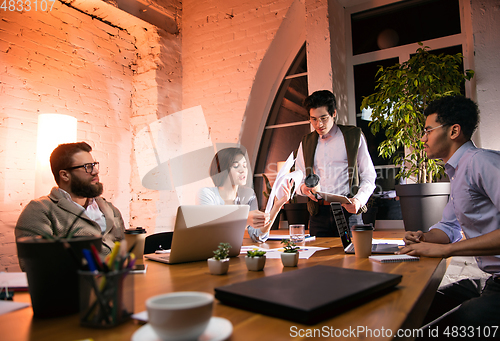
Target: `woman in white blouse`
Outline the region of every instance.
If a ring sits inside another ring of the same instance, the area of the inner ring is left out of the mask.
[[[227,148],[221,150],[217,153],[212,161],[210,168],[210,175],[214,183],[215,187],[210,187],[202,188],[199,193],[198,197],[200,205],[250,205],[250,211],[247,222],[247,228],[249,235],[253,241],[265,242],[268,238],[270,229],[281,208],[289,199],[291,191],[292,182],[283,187],[285,194],[281,199],[275,201],[270,213],[265,213],[258,210],[257,198],[253,189],[245,186],[247,182],[248,172],[246,159],[242,150],[238,148]]]

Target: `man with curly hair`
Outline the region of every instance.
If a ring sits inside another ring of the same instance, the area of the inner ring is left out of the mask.
[[[405,239],[406,246],[399,252],[411,255],[431,257],[475,256],[480,269],[491,274],[483,289],[476,281],[467,279],[440,289],[429,311],[457,306],[454,310],[435,323],[441,333],[447,328],[466,328],[465,336],[470,336],[476,340],[484,338],[484,328],[498,328],[500,320],[500,224],[500,152],[477,148],[470,139],[478,124],[479,114],[477,105],[470,99],[460,96],[447,96],[432,102],[425,110],[426,122],[423,136],[424,148],[429,158],[440,159],[445,162],[445,169],[450,179],[451,189],[449,201],[444,210],[442,220],[430,228],[429,232],[406,232]],[[497,329],[496,336],[500,336]],[[442,339],[447,336],[441,334]]]

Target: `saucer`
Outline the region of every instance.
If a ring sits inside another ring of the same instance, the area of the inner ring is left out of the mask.
[[[231,336],[233,328],[231,322],[224,318],[218,317],[212,317],[206,329],[203,333],[198,339],[198,341],[222,341],[227,339]],[[149,323],[143,326],[136,331],[132,336],[131,341],[162,341],[154,331]]]

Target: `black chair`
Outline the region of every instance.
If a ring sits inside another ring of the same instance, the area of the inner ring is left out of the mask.
[[[159,233],[151,234],[145,238],[144,250],[144,254],[155,253],[156,250],[162,250],[160,249],[167,250],[171,248],[173,232],[161,232]]]

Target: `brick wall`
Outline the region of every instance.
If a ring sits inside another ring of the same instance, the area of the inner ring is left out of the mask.
[[[182,63],[183,67],[183,109],[201,105],[211,132],[213,142],[237,142],[250,92],[258,67],[293,0],[256,0],[246,1],[212,0],[205,1],[185,0],[183,4],[183,23],[182,27],[183,43]]]
[[[132,65],[137,63],[135,38],[129,33],[94,19],[56,1],[52,11],[3,12],[0,21],[0,236],[0,270],[18,270],[13,228],[22,208],[34,197],[37,116],[41,113],[53,113],[68,114],[78,119],[78,140],[88,141],[94,148],[93,154],[101,164],[101,180],[105,186],[104,196],[118,206],[128,223],[129,218],[131,133],[131,100],[134,90]]]

